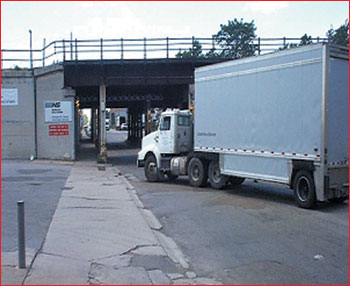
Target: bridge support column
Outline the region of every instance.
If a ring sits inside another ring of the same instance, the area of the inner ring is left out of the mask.
[[[128,141],[131,137],[131,114],[129,109],[128,111],[128,116],[127,114],[128,118],[127,120],[128,124]]]
[[[145,135],[149,135],[147,134],[151,133],[151,103],[149,99],[148,98],[146,102],[145,119]]]
[[[128,136],[128,140],[129,140],[140,143],[143,136],[142,116],[142,108],[138,107],[134,108],[128,108],[128,119],[129,127]]]
[[[91,129],[91,142],[95,143],[96,141],[96,136],[97,124],[96,119],[97,115],[96,117],[97,112],[96,108],[91,108],[91,127],[90,125]]]
[[[107,161],[107,138],[105,122],[106,120],[106,86],[102,84],[99,88],[99,144],[99,159],[105,162]]]

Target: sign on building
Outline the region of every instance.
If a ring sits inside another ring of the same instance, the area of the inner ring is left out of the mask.
[[[50,124],[49,127],[49,136],[65,136],[69,135],[69,128],[68,124]]]
[[[4,106],[11,106],[18,105],[18,89],[16,88],[14,89],[1,89],[1,105]]]
[[[53,122],[71,122],[72,120],[72,102],[68,101],[46,101],[45,104],[45,121],[46,123]]]

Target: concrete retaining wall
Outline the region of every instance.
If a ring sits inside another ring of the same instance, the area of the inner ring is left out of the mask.
[[[8,158],[17,158],[26,159],[35,154],[35,129],[34,89],[36,88],[37,99],[37,103],[36,107],[37,111],[37,158],[42,159],[75,160],[75,130],[74,126],[75,122],[75,93],[73,89],[64,89],[64,78],[63,67],[61,65],[57,65],[35,70],[36,87],[34,85],[34,81],[29,71],[17,71],[3,70],[1,76],[1,88],[18,88],[18,105],[14,106],[1,106],[1,157],[5,159]],[[47,122],[45,119],[45,102],[52,101],[70,102],[71,110],[72,120],[68,122]],[[50,135],[50,125],[68,124],[68,135]]]
[[[64,75],[62,66],[56,66],[44,69],[39,69],[35,72],[37,88],[37,110],[38,144],[38,158],[68,160],[75,160],[74,142],[75,143],[74,139],[75,129],[74,131],[75,114],[74,109],[75,103],[74,94],[75,96],[74,90],[64,89]],[[67,101],[71,102],[72,121],[59,123],[51,122],[45,122],[45,101]],[[49,136],[49,126],[55,124],[68,124],[68,135],[62,136]]]
[[[31,72],[27,70],[23,70],[19,71],[2,71],[1,76],[1,89],[18,89],[18,104],[16,105],[5,106],[1,105],[1,158],[25,158],[29,159],[31,155],[35,155],[34,116],[34,83]]]

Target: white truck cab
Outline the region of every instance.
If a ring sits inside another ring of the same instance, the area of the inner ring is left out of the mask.
[[[183,156],[192,151],[193,146],[192,125],[192,113],[188,110],[168,109],[160,116],[159,126],[158,130],[149,134],[143,138],[141,151],[138,153],[137,162],[137,167],[144,167],[146,178],[150,181],[157,181],[164,173],[170,178],[176,178],[180,173],[175,170],[171,171],[171,160],[179,156]],[[174,164],[180,164],[178,162]]]

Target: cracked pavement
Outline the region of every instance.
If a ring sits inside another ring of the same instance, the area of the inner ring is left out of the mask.
[[[190,262],[177,245],[173,239],[162,233],[162,226],[152,212],[144,207],[131,184],[121,175],[119,171],[107,165],[104,171],[93,161],[75,163],[69,176],[42,247],[36,255],[24,281],[26,285],[50,284],[71,285],[75,284],[106,285],[133,285],[137,284],[148,285],[157,285],[186,284],[190,285],[203,284],[222,284],[209,277],[199,277],[193,272]]]

